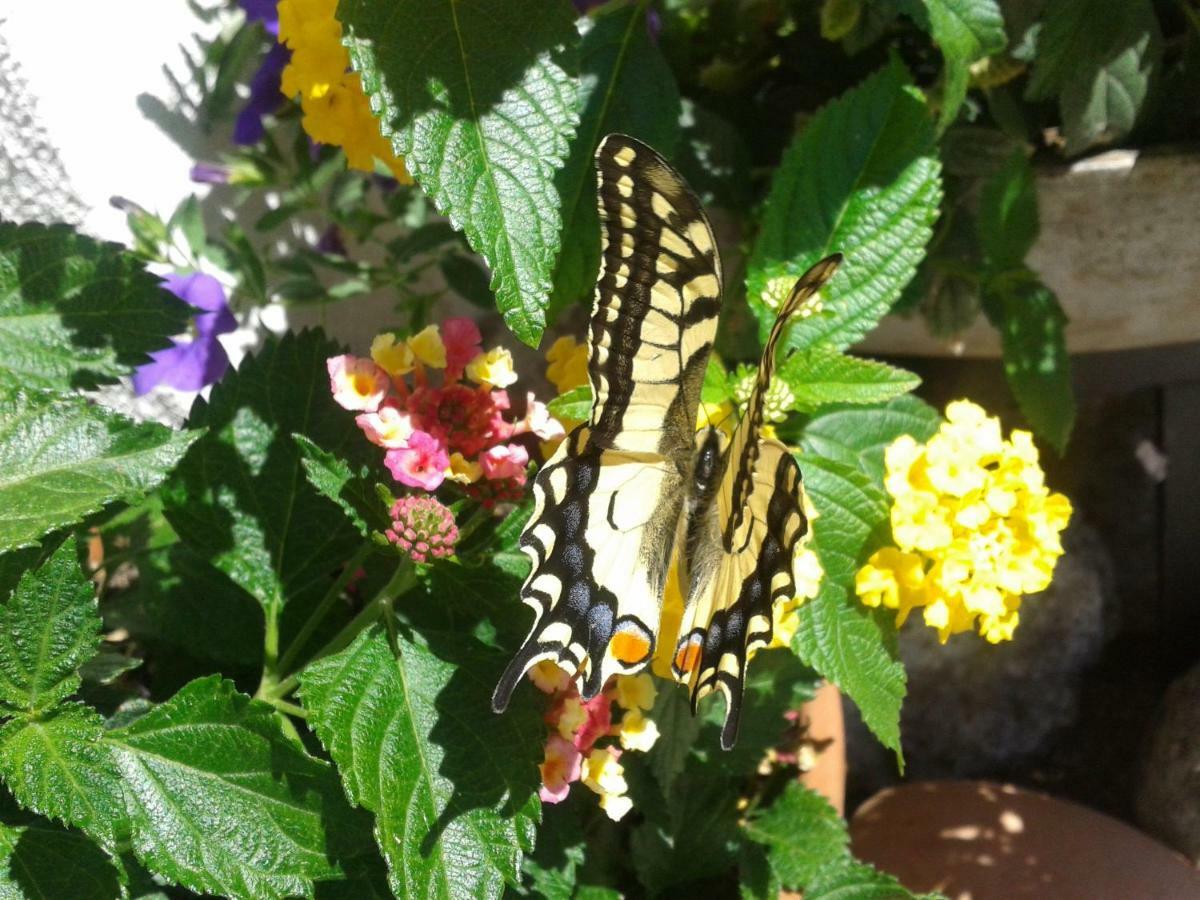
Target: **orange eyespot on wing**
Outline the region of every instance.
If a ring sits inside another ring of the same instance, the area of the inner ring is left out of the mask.
[[[626,667],[640,666],[651,656],[654,644],[653,635],[645,625],[633,617],[629,617],[618,624],[609,645],[609,653],[617,662]]]
[[[697,630],[679,641],[673,662],[673,669],[676,677],[681,678],[691,673],[699,664],[702,653],[703,631]]]

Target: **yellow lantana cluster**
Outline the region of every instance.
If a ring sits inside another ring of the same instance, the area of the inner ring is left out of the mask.
[[[302,126],[314,141],[343,147],[350,167],[368,172],[374,171],[374,160],[381,160],[399,182],[408,183],[412,181],[402,158],[395,155],[389,142],[382,136],[378,122],[372,113],[358,74],[350,70],[349,55],[341,42],[342,28],[335,16],[338,0],[279,0],[279,40],[292,49],[292,58],[282,73],[281,90],[288,97],[299,95],[303,114]]]
[[[893,499],[891,523],[895,546],[881,548],[856,574],[856,592],[864,605],[896,609],[898,626],[915,607],[923,607],[925,624],[936,629],[942,643],[952,634],[974,628],[992,644],[1011,639],[1018,622],[1022,595],[1043,590],[1049,585],[1057,559],[1063,552],[1060,536],[1073,511],[1066,496],[1048,491],[1030,432],[1016,430],[1005,440],[998,420],[966,400],[949,403],[945,422],[934,436],[923,446],[907,435],[897,439],[886,450],[885,486]]]

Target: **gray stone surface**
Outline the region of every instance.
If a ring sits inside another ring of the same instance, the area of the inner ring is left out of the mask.
[[[1162,703],[1157,723],[1153,730],[1143,762],[1136,802],[1136,813],[1142,827],[1183,853],[1194,862],[1200,864],[1200,663],[1171,685]]]

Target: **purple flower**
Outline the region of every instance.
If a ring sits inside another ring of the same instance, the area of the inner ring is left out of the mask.
[[[190,170],[190,177],[193,182],[211,184],[228,184],[230,180],[230,167],[218,164],[202,162],[196,162]]]
[[[340,230],[336,224],[330,226],[321,234],[314,248],[321,253],[347,257],[347,249]]]
[[[277,0],[240,0],[240,5],[245,13],[247,20],[261,22],[265,30],[273,35],[278,36],[278,17]]]
[[[236,117],[233,138],[236,143],[243,146],[257,143],[264,135],[263,117],[275,111],[285,99],[281,91],[281,77],[283,70],[290,58],[290,50],[281,44],[275,43],[264,57],[260,66],[251,79],[249,86],[250,93],[245,106]]]
[[[184,275],[173,274],[163,277],[163,287],[200,311],[194,318],[195,338],[190,341],[173,340],[174,346],[150,354],[151,362],[137,368],[133,376],[135,395],[142,396],[160,384],[184,391],[196,391],[219,380],[229,368],[229,358],[216,336],[236,330],[237,322],[228,306],[224,290],[215,278],[200,272]]]

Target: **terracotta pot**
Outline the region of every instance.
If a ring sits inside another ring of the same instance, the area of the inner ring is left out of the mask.
[[[910,891],[942,890],[948,897],[981,900],[1021,897],[1052,898],[1056,900],[1127,900],[1183,900],[1200,897],[1200,874],[1178,855],[1132,827],[1081,806],[1008,785],[985,782],[949,781],[914,783],[882,791],[862,805],[851,820],[851,843],[853,854],[896,876]]]
[[[847,767],[844,723],[841,696],[836,686],[827,682],[818,689],[813,699],[800,708],[800,721],[803,727],[804,743],[812,752],[807,770],[801,773],[800,780],[804,785],[826,797],[839,814],[844,814]]]

